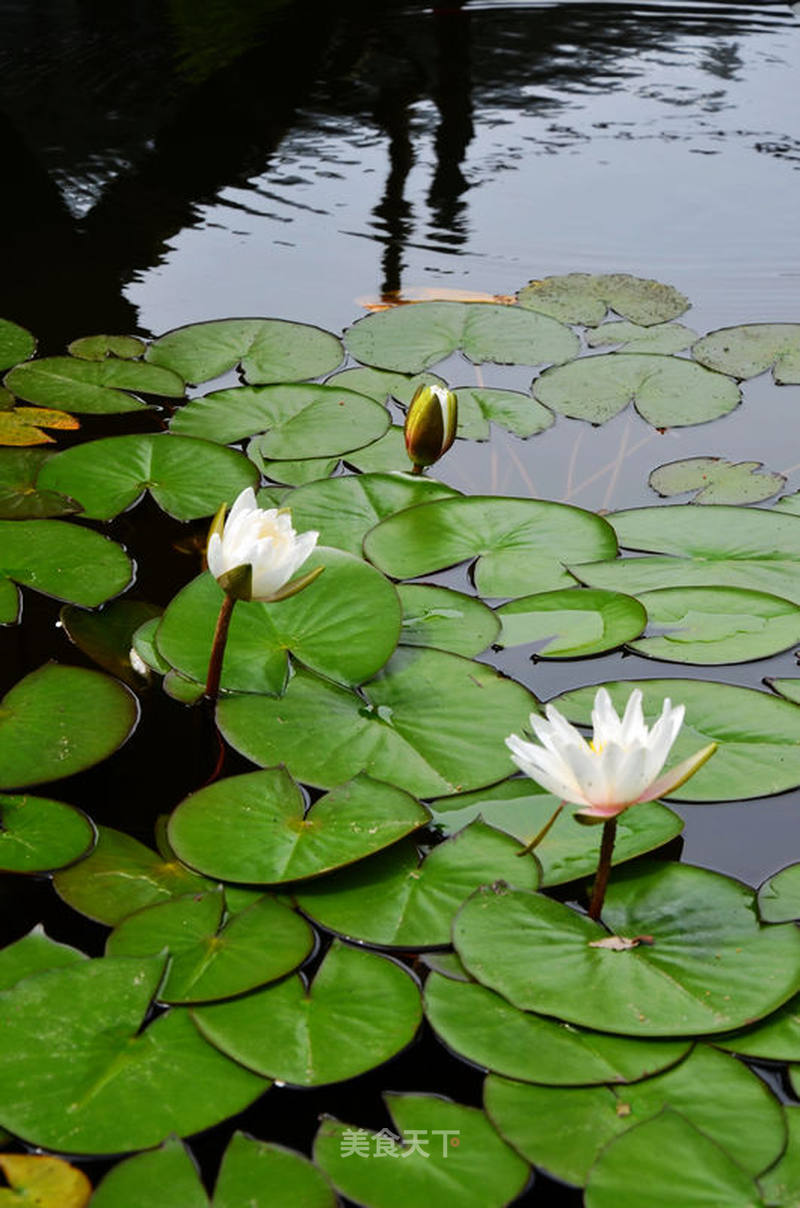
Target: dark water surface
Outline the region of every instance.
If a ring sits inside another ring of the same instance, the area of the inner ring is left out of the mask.
[[[700,332],[735,323],[800,319],[800,25],[788,4],[539,2],[478,0],[440,4],[367,0],[141,0],[120,7],[89,0],[0,3],[0,128],[5,148],[0,313],[35,330],[43,353],[61,353],[67,340],[97,331],[160,332],[183,323],[232,315],[276,316],[320,324],[338,332],[362,313],[358,300],[429,288],[509,294],[533,277],[572,271],[628,272],[669,282],[693,299],[684,321]],[[744,384],[744,406],[714,424],[659,434],[629,411],[598,430],[566,419],[527,443],[498,431],[490,444],[458,447],[441,466],[441,477],[463,490],[555,498],[600,510],[655,502],[646,475],[660,463],[700,453],[758,461],[789,475],[788,491],[800,488],[799,386],[777,389],[764,378]],[[129,828],[149,842],[152,819],[183,795],[196,722],[171,702],[150,703],[144,729],[115,761],[70,781],[64,797],[81,805],[83,790],[97,802],[96,820]],[[352,1104],[369,1102],[379,1128],[381,1088],[443,1090],[466,1102],[479,1102],[479,1073],[425,1045],[353,1084],[320,1092],[284,1091],[286,1111],[253,1107],[242,1126],[305,1149],[322,1109],[352,1119]],[[740,805],[681,806],[686,822],[684,858],[757,882],[798,855],[798,793]],[[582,663],[531,663],[517,652],[492,659],[545,699],[571,686],[608,679],[687,674],[685,668],[618,654]],[[138,594],[165,603],[195,567],[175,562],[172,531],[152,510],[121,517],[110,531],[159,571],[139,584]],[[48,656],[79,659],[54,626],[55,608],[26,597],[26,626],[0,634],[4,686]],[[19,935],[43,912],[53,934],[99,952],[103,929],[74,920],[70,932],[43,886],[14,881],[1,891]],[[792,654],[753,664],[714,669],[705,677],[758,687],[763,676],[796,672]],[[493,369],[492,383],[528,389],[530,370]],[[571,1196],[537,1180],[536,1204],[574,1202]],[[203,1152],[211,1167],[228,1134],[228,1124],[213,1132]],[[466,385],[480,372],[464,360],[444,367]],[[166,718],[173,737],[171,749],[158,749]],[[164,557],[153,560],[150,541],[160,542]]]

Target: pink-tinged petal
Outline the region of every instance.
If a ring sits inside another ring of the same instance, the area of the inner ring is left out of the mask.
[[[645,791],[652,777],[647,773],[647,749],[640,745],[625,747],[616,743],[607,743],[598,757],[606,787],[601,801],[606,805],[618,805],[623,807],[637,801],[641,793]]]
[[[581,819],[588,819],[597,822],[606,821],[616,817],[630,807],[630,804],[621,804],[595,805],[577,810],[575,816]]]
[[[553,795],[577,805],[588,804],[569,766],[562,758],[539,746],[526,742],[516,735],[511,735],[505,740],[513,760],[517,767]]]
[[[651,801],[669,794],[684,783],[712,756],[718,746],[717,742],[712,742],[652,782],[639,798],[639,802]]]

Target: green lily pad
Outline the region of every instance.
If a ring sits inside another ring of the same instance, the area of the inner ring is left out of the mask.
[[[692,354],[699,363],[741,379],[750,379],[772,368],[774,381],[778,384],[800,384],[800,324],[784,323],[752,324],[720,329],[700,339],[692,348]]]
[[[800,919],[800,864],[791,864],[767,879],[760,887],[758,893],[758,902],[760,917],[764,922],[777,923]]]
[[[258,449],[258,439],[256,438],[248,443],[247,455],[265,477],[276,483],[289,486],[300,486],[329,477],[339,464],[338,456],[330,458],[313,458],[295,461],[283,460],[278,461],[264,458]],[[263,507],[274,506],[259,500],[259,505]]]
[[[129,391],[171,398],[181,398],[184,393],[184,380],[171,370],[139,361],[127,361],[114,358],[98,361],[89,361],[68,357],[52,357],[39,359],[16,366],[5,376],[4,385],[17,397],[37,405],[86,414],[114,414],[147,409],[147,405]]]
[[[600,1034],[517,1009],[499,995],[474,982],[460,980],[433,972],[426,981],[424,1000],[426,1018],[447,1048],[474,1064],[516,1080],[548,1085],[573,1086],[632,1081],[647,1077],[679,1061],[688,1052],[691,1042],[638,1039]]]
[[[148,620],[160,617],[161,609],[146,602],[123,599],[114,602],[99,612],[90,612],[71,606],[63,607],[60,613],[61,624],[72,642],[102,668],[133,687],[139,687],[141,678],[132,667],[130,657],[134,632]]]
[[[585,589],[567,589],[558,591],[537,593],[514,600],[496,609],[503,628],[496,644],[504,647],[536,643],[535,658],[575,658],[608,651],[630,642],[641,634],[647,621],[647,614],[642,603],[631,597],[619,593]]]
[[[580,344],[574,333],[555,320],[514,307],[492,303],[425,302],[366,315],[345,332],[345,342],[348,352],[363,364],[406,373],[419,373],[459,350],[471,361],[532,365],[543,363],[561,364],[578,355]]]
[[[782,1208],[791,1208],[792,1204],[800,1202],[800,1105],[785,1104],[784,1112],[788,1128],[788,1140],[787,1147],[778,1163],[762,1175],[759,1181],[765,1203]]]
[[[55,870],[75,862],[88,853],[94,845],[96,836],[94,825],[82,811],[61,802],[38,797],[0,795],[0,871],[20,873],[38,873]]]
[[[649,326],[645,326],[625,321],[615,321],[606,323],[587,331],[584,336],[589,347],[612,345],[620,345],[622,351],[668,355],[682,351],[691,346],[698,338],[698,333],[679,323],[659,323]]]
[[[609,936],[604,926],[543,895],[499,886],[482,889],[466,902],[454,921],[454,946],[471,975],[521,1008],[603,1031],[636,1036],[684,1036],[723,1032],[768,1015],[800,989],[800,934],[793,925],[761,926],[755,917],[753,892],[729,878],[693,866],[655,863],[619,869],[612,878],[602,917],[612,934],[629,938],[645,936],[645,941],[621,951],[595,944]]]
[[[423,1208],[431,1204],[464,1208],[505,1208],[525,1189],[530,1168],[498,1135],[482,1111],[434,1096],[387,1093],[383,1098],[399,1137],[387,1130],[377,1133],[324,1116],[314,1142],[314,1158],[342,1195],[365,1208]]]
[[[91,1200],[91,1208],[209,1208],[209,1202],[190,1153],[177,1138],[169,1137],[160,1148],[136,1155],[117,1164],[106,1174],[97,1187]]]
[[[605,423],[633,402],[641,417],[656,428],[664,428],[700,424],[727,414],[741,402],[741,392],[734,380],[686,359],[655,354],[633,353],[608,353],[581,359],[569,365],[551,368],[536,379],[532,388],[534,397],[557,413],[596,424]]]
[[[226,1058],[199,1035],[186,1009],[172,1010],[141,1027],[164,970],[163,959],[108,958],[84,962],[26,979],[0,997],[5,1022],[0,1041],[0,1119],[4,1126],[33,1145],[75,1153],[116,1153],[154,1146],[171,1134],[186,1135],[207,1128],[248,1106],[266,1089],[269,1083]]]
[[[160,614],[145,622],[136,629],[131,638],[131,649],[136,652],[146,666],[151,670],[161,675],[165,675],[171,671],[170,664],[159,654],[156,642],[156,635],[161,619]]]
[[[433,848],[423,860],[413,840],[336,874],[304,887],[294,895],[302,911],[324,927],[348,938],[378,945],[413,949],[449,944],[453,917],[464,900],[479,887],[500,878],[530,889],[539,883],[539,867],[535,860],[516,858],[520,847],[509,837],[477,820],[458,834]]]
[[[521,438],[526,438],[550,428],[555,422],[554,413],[526,393],[487,387],[459,386],[454,388],[458,403],[458,437],[485,442],[490,436],[490,424],[493,423]]]
[[[373,400],[352,391],[312,383],[233,388],[217,391],[191,402],[176,412],[170,426],[172,434],[197,437],[223,444],[262,433],[252,445],[263,459],[285,459],[337,457],[379,439],[389,429],[390,417],[385,408]]]
[[[115,926],[128,916],[147,906],[192,893],[203,894],[213,887],[209,881],[195,874],[176,859],[163,857],[124,832],[101,826],[98,830],[97,845],[89,857],[70,868],[56,874],[53,885],[61,898],[76,910],[90,918],[110,926]]]
[[[347,1080],[384,1063],[411,1043],[422,1019],[422,1009],[418,985],[404,967],[388,958],[334,941],[309,986],[300,975],[232,1002],[193,1009],[192,1015],[203,1035],[222,1051],[248,1069],[296,1086],[314,1086]]]
[[[795,516],[800,515],[800,491],[783,496],[773,505],[773,510],[781,512],[787,512]]]
[[[147,361],[173,370],[192,383],[202,382],[218,376],[240,363],[246,381],[250,383],[301,381],[331,372],[342,361],[343,351],[340,341],[330,333],[312,325],[277,319],[254,318],[250,319],[224,319],[192,324],[172,330],[151,343],[146,354]]]
[[[509,767],[504,737],[524,726],[537,701],[525,688],[499,675],[493,668],[441,651],[400,647],[380,674],[354,693],[298,668],[283,697],[236,696],[218,701],[217,718],[223,734],[233,747],[259,766],[270,767],[282,762],[293,777],[306,784],[327,788],[346,782],[361,771],[422,798],[462,792],[506,777]]]
[[[194,868],[220,880],[258,884],[276,884],[312,877],[362,859],[396,842],[429,821],[429,813],[406,792],[362,775],[319,799],[308,810],[296,784],[282,768],[230,777],[212,784],[187,797],[174,812],[169,823],[169,840],[179,858]]]
[[[587,1208],[636,1208],[640,1200],[640,1190],[631,1178],[631,1171],[646,1171],[648,1203],[653,1208],[671,1208],[678,1202],[687,1208],[724,1204],[728,1208],[763,1208],[764,1202],[756,1185],[741,1168],[737,1158],[715,1143],[710,1137],[677,1112],[666,1110],[614,1141],[601,1154],[589,1175],[584,1198]]]
[[[178,673],[173,668],[164,677],[162,684],[164,692],[171,698],[182,704],[191,706],[197,703],[205,694],[204,684],[193,680]]]
[[[37,924],[30,932],[16,941],[0,949],[0,990],[7,990],[25,978],[53,969],[72,965],[78,962],[88,959],[84,953],[70,946],[59,943],[46,934],[41,924]]]
[[[21,592],[11,580],[0,578],[0,624],[5,625],[17,624],[21,618],[22,606]]]
[[[671,286],[626,274],[599,274],[572,273],[531,281],[517,293],[520,306],[555,317],[565,322],[595,326],[603,321],[609,309],[634,323],[645,326],[666,322],[683,313],[690,305],[688,299]]]
[[[167,951],[171,958],[166,977],[158,991],[159,1001],[170,1003],[195,1003],[230,998],[270,982],[296,969],[308,957],[316,941],[311,927],[283,902],[269,895],[258,898],[254,903],[226,920],[223,916],[224,906],[222,891],[177,898],[149,906],[125,918],[107,939],[106,956],[154,956]]]
[[[397,588],[403,610],[402,626],[399,640],[401,644],[431,647],[470,657],[482,652],[496,640],[500,629],[500,623],[493,611],[476,598],[435,585],[411,583],[399,584]]]
[[[282,693],[288,673],[288,652],[315,671],[339,683],[355,685],[375,674],[391,656],[400,634],[401,608],[397,593],[388,581],[362,560],[344,552],[323,546],[316,548],[304,566],[304,571],[324,565],[324,574],[308,589],[279,602],[239,601],[234,611],[224,657],[221,686],[228,691]],[[185,587],[168,606],[157,632],[158,652],[179,672],[201,683],[206,679],[215,625],[224,593],[211,575],[205,572]]]
[[[36,339],[28,330],[6,319],[0,319],[0,369],[6,369],[26,360],[32,356],[36,348]]]
[[[751,1026],[743,1028],[721,1037],[715,1037],[715,1044],[719,1047],[743,1056],[769,1061],[794,1062],[800,1061],[800,995],[796,995],[765,1019]]]
[[[613,557],[617,549],[613,533],[601,517],[567,505],[536,500],[499,498],[488,496],[459,496],[416,506],[384,520],[366,535],[363,547],[368,558],[387,574],[397,578],[409,578],[434,572],[477,557],[473,572],[476,585],[481,596],[516,596],[574,585],[574,578],[565,570],[565,564],[589,560],[576,552],[594,550],[594,557]]]
[[[393,399],[405,407],[409,405],[417,389],[424,385],[435,385],[446,387],[447,383],[441,376],[427,372],[412,374],[377,369],[362,366],[341,371],[326,380],[326,385],[352,390],[369,397],[384,405]]]
[[[50,663],[30,673],[11,688],[0,704],[0,788],[18,788],[64,778],[92,766],[111,755],[131,734],[139,717],[135,699],[124,685],[98,672]]]
[[[670,1107],[680,1112],[718,1144],[737,1155],[737,1161],[753,1178],[777,1159],[785,1143],[786,1130],[781,1107],[764,1082],[733,1057],[700,1044],[682,1062],[656,1076],[621,1087],[560,1088],[530,1085],[490,1076],[484,1087],[485,1108],[497,1128],[528,1160],[569,1183],[584,1184],[592,1166],[608,1142]]]
[[[676,704],[685,703],[686,717],[666,766],[671,767],[713,741],[719,744],[714,756],[688,781],[668,795],[669,799],[687,801],[737,801],[778,793],[800,785],[800,712],[794,705],[763,692],[722,683],[675,678],[611,683],[606,685],[617,708],[624,704],[635,687],[642,689],[644,712],[651,724],[660,712],[664,697],[668,697]],[[589,725],[597,685],[565,694],[554,702],[572,722]]]
[[[245,1204],[250,1208],[337,1208],[337,1200],[324,1175],[303,1155],[278,1145],[257,1140],[240,1132],[235,1132],[224,1154],[214,1193],[213,1208],[241,1208]]]
[[[0,521],[0,576],[60,600],[93,607],[122,592],[130,583],[133,573],[131,561],[121,547],[109,539],[89,529],[57,519]]]
[[[23,520],[63,516],[80,512],[82,505],[75,500],[55,491],[39,490],[36,483],[39,470],[50,455],[49,451],[36,448],[0,448],[0,519]]]
[[[558,809],[560,801],[526,777],[509,779],[488,788],[454,798],[444,798],[430,803],[434,823],[450,836],[479,816],[490,825],[509,834],[525,847],[539,834]],[[601,828],[581,825],[575,820],[573,808],[567,807],[559,815],[534,851],[542,869],[542,886],[551,886],[592,875],[597,867],[600,848]],[[683,828],[683,819],[663,805],[653,801],[625,811],[618,817],[613,859],[615,865],[652,851],[673,839]]]
[[[734,463],[718,457],[694,457],[664,464],[651,472],[647,483],[662,497],[669,497],[691,491],[697,492],[691,502],[697,504],[748,504],[760,502],[778,493],[786,484],[785,475],[763,471],[763,463],[755,461]]]
[[[643,593],[638,598],[647,611],[648,627],[643,637],[628,643],[632,649],[646,656],[668,661],[707,665],[747,662],[774,655],[800,642],[800,606],[787,600],[758,591],[718,587],[669,588]]]
[[[763,682],[769,686],[772,690],[782,697],[796,704],[800,704],[800,678],[796,677],[783,678],[777,677],[765,677]]]
[[[208,441],[162,433],[109,437],[72,447],[52,457],[39,473],[40,486],[79,495],[85,517],[107,521],[136,504],[148,489],[161,509],[180,520],[186,521],[214,514],[222,502],[231,502],[245,487],[257,485],[259,478],[256,468],[243,454]]]
[[[409,470],[410,463],[406,449],[403,426],[394,425],[377,441],[345,455],[346,464],[364,474],[401,472]],[[419,479],[419,481],[431,481],[428,479]]]
[[[141,357],[147,346],[145,342],[139,338],[126,335],[99,335],[83,337],[71,342],[68,346],[70,356],[89,361],[101,361],[109,357],[127,360],[131,360]]]
[[[291,494],[292,521],[298,530],[314,529],[319,532],[321,542],[361,556],[364,536],[369,530],[386,517],[417,504],[443,498],[460,497],[457,491],[435,480],[404,473],[369,473],[361,475],[341,476],[299,488]]]

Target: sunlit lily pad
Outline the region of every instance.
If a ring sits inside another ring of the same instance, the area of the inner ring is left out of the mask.
[[[632,640],[641,634],[648,618],[642,603],[631,597],[619,593],[584,589],[567,589],[558,591],[537,593],[514,600],[496,610],[502,626],[497,644],[504,647],[535,643],[536,658],[575,658],[605,652]]]
[[[564,1181],[583,1185],[605,1144],[671,1106],[720,1145],[736,1154],[738,1164],[755,1177],[777,1158],[785,1144],[786,1129],[780,1105],[762,1080],[733,1058],[701,1044],[683,1062],[653,1077],[621,1087],[563,1088],[530,1085],[491,1076],[484,1086],[484,1101],[487,1112],[503,1136],[529,1160]]]
[[[664,464],[651,472],[648,483],[661,497],[668,497],[692,491],[696,492],[691,502],[698,504],[748,504],[760,502],[778,493],[785,485],[786,479],[784,475],[763,470],[763,463],[755,461],[734,463],[718,457],[694,457]]]
[[[116,1153],[154,1146],[171,1134],[185,1135],[207,1128],[248,1106],[266,1089],[269,1083],[226,1058],[199,1035],[186,1009],[174,1009],[141,1027],[164,970],[163,959],[107,958],[89,961],[26,979],[0,997],[5,1025],[0,1036],[0,1123],[31,1144],[72,1153]]]
[[[194,868],[221,880],[254,884],[275,884],[313,877],[361,859],[392,844],[429,821],[429,813],[408,794],[395,787],[361,776],[333,790],[308,808],[296,784],[282,768],[225,778],[198,791],[184,800],[170,818],[169,839],[179,857]]]
[[[25,978],[56,968],[68,966],[88,959],[84,953],[68,945],[57,942],[46,934],[41,924],[37,924],[30,932],[14,942],[0,949],[0,990],[9,989]]]
[[[501,878],[519,886],[535,888],[539,880],[539,867],[534,859],[518,859],[519,844],[478,820],[458,834],[435,847],[422,859],[413,840],[341,872],[303,887],[295,896],[302,910],[324,927],[352,939],[378,945],[412,949],[449,944],[452,919],[461,903],[480,885]]]
[[[115,926],[129,915],[147,906],[192,893],[201,894],[213,887],[211,883],[188,869],[176,859],[162,856],[123,832],[106,827],[99,827],[97,845],[89,857],[55,876],[54,885],[60,897],[76,910],[92,919],[110,926]]]
[[[381,520],[416,504],[460,495],[457,491],[435,480],[404,473],[369,473],[361,475],[342,476],[296,489],[290,499],[293,523],[298,530],[313,529],[319,531],[321,542],[361,556],[364,535]]]
[[[11,370],[4,379],[5,386],[17,397],[44,407],[87,414],[113,414],[145,409],[147,405],[132,393],[181,398],[184,392],[183,378],[168,369],[138,361],[129,361],[112,358],[99,361],[88,361],[70,357],[50,357],[27,362]]]
[[[89,529],[57,519],[0,521],[0,577],[34,589],[46,595],[86,607],[94,607],[119,594],[129,585],[133,572],[132,564],[121,547],[107,538]]]
[[[317,377],[332,371],[342,361],[343,351],[340,341],[330,333],[312,325],[278,319],[253,318],[249,319],[225,319],[193,324],[172,330],[151,343],[145,358],[153,364],[168,367],[189,382],[197,383],[209,380],[240,364],[246,381],[254,383],[297,381]]]
[[[185,521],[214,514],[222,502],[231,502],[245,487],[257,485],[259,478],[256,468],[243,454],[208,441],[162,434],[139,434],[105,438],[73,447],[53,456],[39,474],[39,485],[68,494],[78,494],[86,517],[106,520],[133,506],[149,490],[159,507],[172,516]]]
[[[405,445],[404,430],[401,425],[393,425],[378,441],[345,455],[344,459],[347,465],[356,469],[362,473],[387,473],[410,470],[410,464]]]
[[[765,1202],[770,1205],[777,1205],[781,1208],[791,1208],[792,1204],[800,1202],[800,1106],[793,1104],[784,1104],[784,1112],[788,1127],[788,1140],[787,1147],[779,1162],[762,1175],[759,1182]]]
[[[98,612],[91,612],[68,605],[60,611],[60,619],[65,631],[72,642],[102,668],[134,688],[141,684],[141,677],[132,668],[130,654],[134,632],[148,620],[158,617],[161,611],[157,606],[141,601],[123,599],[114,602]]]
[[[109,936],[105,955],[139,957],[168,952],[171,959],[164,981],[158,991],[159,1001],[170,1003],[193,1003],[230,998],[284,976],[299,966],[312,951],[315,941],[311,927],[282,901],[270,896],[261,897],[248,907],[225,920],[223,895],[220,890],[205,894],[196,894],[149,906],[125,918]]]
[[[470,789],[504,778],[510,770],[504,737],[525,725],[537,701],[524,687],[500,676],[493,668],[441,651],[400,647],[384,670],[354,693],[298,668],[281,699],[243,694],[220,700],[216,717],[224,735],[233,747],[257,764],[268,767],[283,763],[294,777],[304,783],[329,789],[361,772],[396,785],[418,797],[442,796]]]
[[[80,426],[79,421],[62,411],[37,407],[16,406],[0,408],[0,446],[31,446],[54,443],[54,438],[46,434],[43,429],[68,430],[77,430]]]
[[[339,464],[339,456],[330,458],[312,458],[304,460],[272,460],[264,457],[260,452],[258,446],[258,438],[254,438],[247,446],[247,454],[264,476],[273,482],[291,486],[301,486],[328,477]],[[260,502],[260,507],[274,506],[265,502]]]
[[[284,459],[336,457],[369,444],[383,436],[390,426],[390,415],[382,405],[353,391],[312,383],[233,388],[215,392],[190,402],[176,413],[170,425],[173,434],[198,437],[224,444],[261,433],[254,445],[263,459]]]
[[[616,708],[624,707],[632,689],[639,687],[643,693],[644,712],[651,724],[660,712],[664,698],[686,705],[686,717],[666,766],[677,764],[714,740],[719,746],[712,758],[682,786],[668,795],[670,799],[688,801],[737,801],[781,792],[800,784],[800,709],[765,692],[721,683],[676,678],[606,683]],[[556,699],[555,703],[574,723],[589,724],[597,685],[572,691]]]
[[[682,351],[692,345],[698,339],[698,333],[682,324],[674,323],[658,323],[651,326],[645,326],[625,321],[613,321],[589,330],[585,333],[586,344],[590,347],[613,345],[620,345],[622,351],[668,355]]]
[[[36,349],[36,339],[28,330],[6,319],[0,319],[0,369],[6,369],[30,358]]]
[[[71,342],[68,346],[70,356],[89,361],[101,361],[109,357],[128,360],[140,358],[147,348],[145,342],[136,337],[125,335],[101,335],[81,337]]]
[[[572,273],[531,281],[517,293],[521,306],[552,316],[569,323],[596,325],[601,323],[609,309],[638,325],[648,326],[669,321],[684,312],[690,305],[688,299],[671,286],[652,280],[635,277],[628,274],[601,274]]]
[[[167,1139],[160,1148],[136,1155],[119,1163],[108,1172],[96,1188],[92,1201],[92,1208],[156,1208],[209,1208],[209,1202],[192,1158],[182,1143],[175,1137]]]
[[[395,399],[404,406],[408,406],[418,388],[423,385],[432,385],[447,386],[445,380],[437,375],[429,372],[413,374],[383,370],[361,366],[361,367],[342,370],[326,380],[326,385],[341,389],[345,388],[367,396],[383,404]]]
[[[377,1133],[324,1116],[314,1143],[314,1159],[346,1199],[367,1208],[424,1208],[434,1203],[444,1208],[505,1208],[525,1189],[530,1168],[498,1135],[482,1111],[433,1096],[387,1093],[383,1097],[396,1131]]]
[[[500,623],[493,611],[474,597],[433,585],[412,583],[398,585],[398,591],[403,609],[403,617],[400,644],[433,647],[469,657],[478,654],[494,642],[500,630]]]
[[[764,922],[777,923],[800,919],[800,864],[791,864],[767,879],[760,887],[758,893],[758,904],[760,916]]]
[[[671,587],[726,586],[763,591],[800,604],[800,573],[797,566],[800,555],[800,517],[775,510],[714,505],[699,508],[690,504],[633,509],[615,513],[609,518],[623,547],[665,556],[626,558],[582,565],[570,564],[570,568],[584,584],[638,595],[645,591]]]
[[[357,321],[345,334],[345,343],[350,354],[363,364],[406,373],[420,373],[459,349],[473,362],[534,365],[542,363],[560,364],[578,355],[580,344],[574,333],[556,320],[515,308],[491,303],[425,302],[375,313]]]
[[[493,423],[521,438],[526,438],[549,428],[555,423],[554,413],[527,394],[521,392],[487,387],[461,386],[455,388],[458,404],[458,437],[485,442],[490,436],[490,424]]]
[[[82,811],[61,802],[27,795],[11,796],[0,795],[0,871],[20,873],[40,873],[61,868],[76,861],[89,852],[95,843],[95,829],[91,821]]]
[[[256,601],[238,602],[230,626],[222,673],[222,689],[280,694],[287,680],[289,651],[305,665],[339,683],[354,685],[372,676],[385,664],[396,646],[400,631],[401,605],[392,584],[362,560],[343,551],[319,546],[304,565],[304,572],[322,564],[326,570],[308,589],[275,604]],[[155,638],[161,655],[181,674],[205,683],[216,621],[224,594],[210,573],[202,574],[183,589],[167,608]]]
[[[560,802],[529,779],[514,778],[475,792],[434,801],[430,805],[435,823],[448,834],[453,834],[480,815],[488,824],[513,836],[523,847],[539,834],[556,812]],[[574,817],[574,807],[566,806],[534,850],[542,869],[542,885],[555,885],[593,874],[598,865],[601,828],[580,825]],[[619,815],[613,857],[614,865],[661,847],[681,832],[683,824],[678,815],[659,803],[646,803]]]
[[[706,665],[746,662],[774,655],[800,642],[800,605],[762,592],[716,586],[670,588],[642,593],[639,598],[647,611],[648,626],[643,637],[629,643],[632,649],[643,655],[667,661]]]
[[[583,358],[571,364],[548,369],[533,382],[533,396],[557,413],[598,424],[607,422],[633,402],[641,417],[655,427],[662,428],[700,424],[727,414],[739,404],[741,397],[739,387],[732,378],[714,372],[684,358],[642,353],[610,353]]]
[[[205,1038],[246,1068],[296,1086],[314,1086],[346,1080],[383,1064],[412,1041],[422,1019],[419,986],[403,966],[388,958],[334,941],[309,986],[300,975],[232,1002],[193,1009],[192,1015]]]
[[[86,1208],[92,1195],[92,1184],[84,1172],[60,1158],[52,1156],[14,1153],[2,1153],[0,1157],[0,1170],[8,1184],[0,1189],[0,1208],[12,1208],[16,1205],[31,1205],[35,1208]]]
[[[324,1176],[304,1155],[275,1144],[266,1143],[236,1131],[225,1151],[214,1191],[213,1208],[240,1208],[244,1203],[250,1208],[336,1208],[337,1201],[332,1189]]]
[[[772,368],[774,381],[778,384],[800,384],[800,324],[786,323],[752,324],[720,329],[700,339],[692,348],[692,356],[702,364],[741,379],[749,379]]]
[[[383,572],[398,578],[410,578],[438,571],[470,559],[478,558],[473,570],[476,585],[481,596],[516,596],[574,585],[574,579],[565,568],[565,564],[587,560],[576,551],[596,550],[595,557],[613,557],[617,549],[613,531],[600,516],[566,505],[538,500],[499,498],[488,496],[463,496],[415,506],[385,520],[365,536],[364,552]]]
[[[519,1011],[499,995],[478,984],[434,973],[427,978],[424,999],[426,1016],[440,1039],[454,1052],[473,1063],[516,1080],[540,1084],[573,1086],[635,1081],[677,1063],[687,1052],[691,1042],[635,1039],[588,1031],[528,1012]]]
[[[800,514],[800,491],[780,497],[773,506],[773,510],[781,512],[786,512],[796,516]]]
[[[50,455],[50,451],[32,448],[0,449],[0,519],[22,520],[64,516],[80,512],[82,506],[77,501],[56,491],[40,490],[37,485],[37,477],[40,469]]]
[[[701,868],[678,864],[652,863],[614,871],[602,916],[612,934],[633,938],[644,936],[646,941],[622,951],[595,945],[609,934],[603,926],[561,903],[529,891],[497,886],[478,891],[461,909],[452,928],[456,951],[472,976],[519,1007],[599,1030],[634,1036],[684,1036],[723,1032],[768,1015],[800,989],[800,934],[793,925],[761,926],[755,916],[753,892],[742,884]]]
[[[63,778],[90,767],[111,755],[130,735],[138,719],[138,712],[134,697],[122,684],[98,672],[50,663],[30,673],[11,688],[0,704],[0,788],[18,788]]]

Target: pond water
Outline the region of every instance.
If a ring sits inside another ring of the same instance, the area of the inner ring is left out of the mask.
[[[1,2],[0,117],[8,153],[0,313],[37,333],[40,355],[61,354],[67,341],[99,330],[155,335],[195,321],[245,315],[291,318],[339,333],[373,303],[462,292],[509,296],[531,279],[570,272],[627,273],[671,283],[692,301],[683,321],[700,333],[739,323],[798,322],[800,170],[800,24],[787,3],[481,1],[443,3],[211,0],[114,6],[47,0],[39,5]],[[800,488],[800,445],[795,439],[800,386],[777,387],[764,375],[743,384],[743,405],[712,425],[655,430],[629,408],[599,429],[567,418],[525,442],[497,427],[489,443],[460,442],[436,469],[438,478],[463,492],[554,499],[601,512],[655,503],[647,475],[662,463],[697,455],[756,461],[787,476],[787,493]],[[96,820],[151,840],[151,823],[195,782],[202,722],[153,694],[134,742],[109,763],[47,791],[89,809]],[[354,1083],[317,1092],[286,1090],[282,1119],[258,1105],[240,1122],[255,1133],[306,1149],[321,1110],[343,1117],[368,1102],[375,1127],[384,1123],[378,1095],[386,1087],[445,1092],[464,1102],[480,1102],[478,1072],[428,1042]],[[682,805],[684,860],[740,877],[753,887],[796,856],[799,792],[736,804]],[[572,688],[609,680],[690,675],[683,666],[617,653],[578,662],[530,661],[530,648],[482,655],[545,700]],[[108,529],[140,560],[139,595],[163,606],[194,571],[173,549],[185,534],[147,502]],[[2,891],[14,938],[42,917],[53,935],[99,954],[106,930],[66,916],[46,883],[7,878]],[[53,627],[58,609],[38,598],[26,601],[25,624],[1,632],[3,689],[48,657],[65,659],[65,637]],[[712,669],[707,678],[758,688],[763,677],[797,674],[792,652],[774,658]],[[518,1204],[579,1204],[580,1196],[539,1178]],[[457,354],[436,369],[455,384],[481,384],[481,370]],[[491,368],[491,384],[528,391],[532,371],[515,366]],[[231,1128],[214,1129],[195,1152],[212,1172]],[[130,430],[117,419],[88,419],[85,434]],[[457,571],[438,580],[465,586]],[[226,771],[249,768],[234,755]]]

